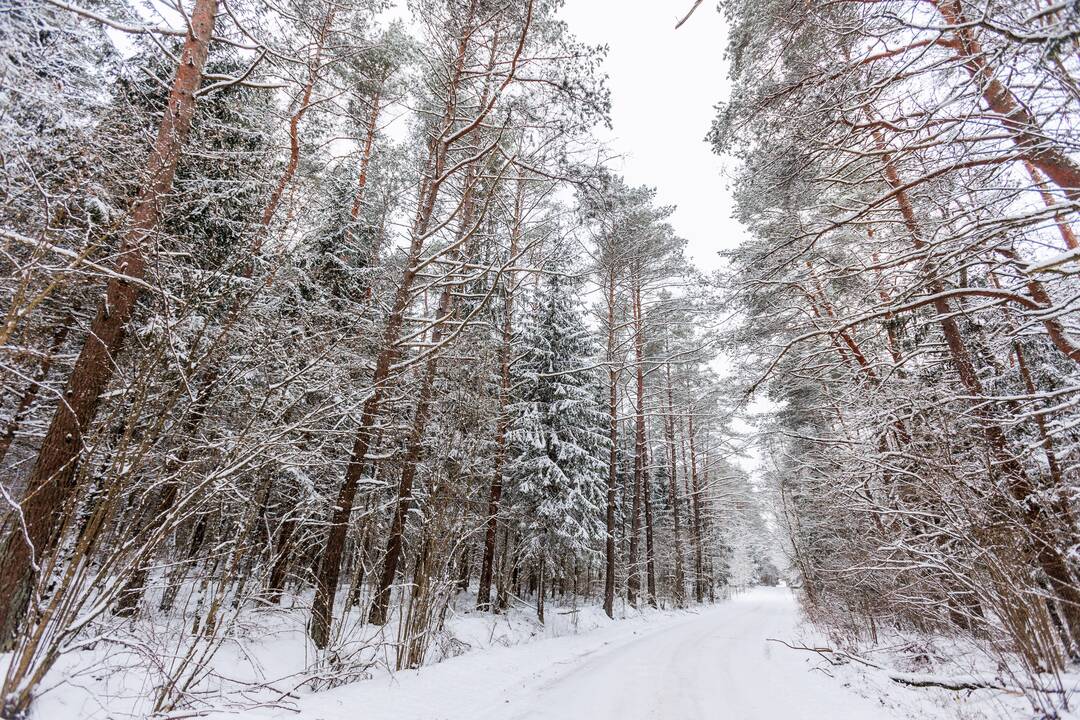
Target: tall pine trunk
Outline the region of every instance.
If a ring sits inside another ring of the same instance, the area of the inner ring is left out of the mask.
[[[241,276],[249,280],[255,275],[255,260],[260,255],[266,235],[277,213],[286,190],[293,181],[300,162],[300,124],[311,104],[311,97],[322,67],[322,56],[336,10],[332,5],[325,14],[317,37],[314,54],[309,63],[308,73],[296,108],[290,116],[288,130],[290,141],[289,159],[270,195],[259,218],[246,260],[241,270]],[[217,385],[223,373],[221,367],[213,365],[205,373],[200,391],[182,424],[181,438],[193,437],[206,417],[206,411],[217,393]],[[147,557],[137,565],[119,595],[115,611],[119,615],[130,616],[135,614],[144,589],[149,570]],[[158,501],[156,511],[150,514],[143,531],[157,528],[168,521],[168,516],[179,496],[178,483],[174,481],[167,484]],[[215,342],[224,342],[233,326],[243,313],[245,305],[241,298],[237,296],[228,308],[223,330]],[[182,447],[175,459],[170,459],[166,473],[167,477],[175,474],[190,460],[191,446]]]
[[[702,509],[701,487],[698,474],[695,431],[693,414],[692,409],[688,419],[688,432],[691,478],[691,506],[694,526],[695,564],[695,599],[700,604],[704,602],[706,586],[704,563],[704,519]]]
[[[157,227],[166,197],[171,191],[177,167],[192,121],[196,105],[195,94],[200,85],[217,13],[217,0],[197,0],[193,9],[170,94],[148,162],[146,179],[131,209],[131,226],[124,236],[116,264],[117,277],[111,279],[47,431],[29,477],[21,509],[24,520],[23,532],[13,532],[4,550],[0,571],[0,587],[6,588],[0,599],[0,646],[8,647],[29,605],[41,560],[52,549],[66,520],[65,515],[75,489],[76,464],[83,448],[83,437],[95,417],[103,393],[113,376],[116,357],[122,349],[128,324],[142,290],[141,281],[145,274],[147,245]]]
[[[652,506],[648,465],[648,455],[645,416],[644,345],[644,326],[640,283],[635,281],[633,292],[633,316],[635,328],[635,374],[636,378],[635,435],[635,505],[644,505],[645,535],[646,544],[645,551],[646,587],[649,604],[656,606],[656,592]]]
[[[338,493],[330,518],[330,528],[316,574],[316,592],[312,607],[309,634],[317,647],[325,648],[329,642],[330,627],[346,538],[356,492],[364,471],[374,432],[374,425],[380,411],[391,369],[399,354],[398,343],[422,248],[422,233],[414,233],[406,266],[396,294],[395,302],[384,330],[382,344],[373,374],[371,394],[364,404],[343,483]],[[420,210],[430,220],[430,210],[428,205]]]
[[[479,0],[470,0],[456,43],[456,54],[448,79],[447,101],[441,121],[441,131],[429,140],[427,170],[421,185],[405,266],[392,309],[387,321],[372,381],[372,393],[364,407],[345,478],[332,512],[330,531],[319,567],[309,633],[317,647],[325,648],[329,640],[329,631],[348,526],[357,487],[363,472],[371,442],[373,425],[378,416],[392,367],[401,353],[399,344],[413,284],[420,269],[421,256],[441,189],[448,178],[447,162],[450,149],[481,126],[494,106],[494,97],[482,106],[476,116],[463,127],[455,130],[458,120],[458,103],[468,52],[475,35],[475,23],[479,9]],[[532,0],[527,5],[525,24],[513,59],[496,95],[513,82],[532,18]]]
[[[73,307],[55,327],[52,336],[52,340],[48,349],[38,365],[37,373],[23,392],[13,414],[8,423],[3,435],[0,439],[0,463],[1,465],[31,407],[39,394],[42,383],[47,379],[49,372],[69,333],[73,324],[77,307]]]
[[[607,316],[608,324],[607,337],[609,436],[610,445],[609,450],[606,507],[605,576],[604,609],[609,618],[613,618],[616,577],[616,545],[615,541],[616,519],[616,504],[618,473],[618,419],[617,415],[618,405],[617,387],[618,381],[618,372],[615,361],[616,353],[615,301],[616,291],[616,275],[613,269],[609,272],[607,292]]]
[[[1060,601],[1063,617],[1075,642],[1080,640],[1080,595],[1061,549],[1062,542],[1053,534],[1051,521],[1040,501],[1032,496],[1035,489],[1025,469],[1010,450],[1004,430],[987,408],[979,405],[975,413],[999,474],[1012,498],[1021,510],[1019,519],[1031,539],[1030,543],[1036,564],[1046,576],[1055,595]],[[964,389],[973,397],[985,397],[983,387],[949,301],[941,296],[945,288],[932,262],[928,262],[929,290],[935,297],[933,304],[952,360]],[[880,130],[875,130],[875,140],[882,155],[883,172],[886,182],[895,191],[895,199],[914,248],[921,252],[929,252],[929,245],[924,238],[913,207],[891,156],[886,150]],[[1064,545],[1073,546],[1074,538],[1069,538]]]
[[[1064,151],[1049,142],[1039,123],[1029,110],[998,77],[988,62],[984,51],[975,35],[974,27],[964,11],[962,0],[930,0],[942,16],[952,27],[964,67],[979,86],[987,106],[1000,117],[1000,121],[1025,159],[1044,174],[1062,190],[1067,198],[1073,201],[1080,201],[1080,166]]]
[[[430,413],[439,355],[432,351],[425,363],[423,377],[414,415],[413,423],[402,464],[402,472],[398,487],[393,518],[387,540],[382,571],[369,614],[369,622],[380,626],[386,622],[392,590],[404,544],[404,535],[408,513],[411,507],[413,486],[423,447],[424,435]],[[439,318],[446,318],[453,310],[453,296],[449,286],[442,293],[437,313]],[[430,340],[434,349],[442,342],[442,325],[437,325]]]
[[[491,610],[498,609],[491,602],[490,596],[494,569],[499,510],[503,491],[503,467],[507,451],[508,407],[510,400],[511,380],[510,376],[513,332],[513,313],[515,289],[515,274],[512,269],[507,271],[499,353],[500,378],[499,395],[499,412],[496,430],[496,445],[492,481],[490,486],[486,521],[484,549],[477,599],[477,610]],[[514,225],[511,232],[508,261],[512,264],[516,262],[523,219],[524,207],[525,179],[521,178],[518,182],[514,211]]]
[[[682,533],[680,518],[680,501],[678,493],[674,406],[670,362],[666,366],[666,388],[668,409],[665,426],[666,440],[668,447],[669,499],[672,510],[673,529],[674,577],[673,599],[676,605],[680,607],[685,604],[685,573],[683,561]]]

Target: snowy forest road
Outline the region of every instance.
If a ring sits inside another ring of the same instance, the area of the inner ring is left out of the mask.
[[[796,603],[789,590],[760,588],[692,615],[619,622],[590,633],[471,653],[416,671],[400,672],[391,680],[372,680],[305,697],[299,703],[299,714],[279,711],[269,717],[320,720],[634,720],[885,720],[899,717],[878,702],[855,694],[838,679],[814,670],[820,660],[815,654],[791,650],[766,638],[794,639],[798,623]]]
[[[530,706],[517,714],[487,716],[492,720],[501,717],[517,720],[554,720],[558,718],[609,720],[681,719],[686,720],[835,720],[884,718],[880,705],[851,693],[838,681],[810,670],[818,658],[790,650],[767,638],[790,639],[797,623],[794,597],[784,588],[761,588],[701,613],[696,619],[657,631],[589,657],[512,702]]]
[[[573,718],[593,720],[826,720],[889,718],[880,704],[854,695],[839,682],[811,669],[818,658],[767,640],[771,637],[789,640],[797,623],[794,597],[785,589],[756,589],[729,602],[702,612],[699,617],[592,655],[548,681],[511,700],[511,704],[529,706],[519,712],[485,717],[519,720],[551,720]]]

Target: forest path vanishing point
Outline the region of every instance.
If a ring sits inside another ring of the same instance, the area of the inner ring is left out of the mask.
[[[651,623],[621,622],[595,632],[468,654],[416,671],[399,672],[393,679],[363,682],[307,697],[299,702],[299,712],[269,711],[247,717],[316,720],[502,720],[889,720],[899,717],[878,702],[856,695],[839,680],[814,670],[820,659],[815,654],[791,650],[767,638],[794,639],[798,627],[797,605],[789,590],[782,588],[759,588],[689,617],[684,615]]]

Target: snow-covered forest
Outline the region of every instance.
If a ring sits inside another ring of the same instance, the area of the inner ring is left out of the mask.
[[[614,148],[607,45],[581,41],[565,13],[581,0],[7,0],[0,20],[0,718],[376,717],[413,718],[1067,718],[1080,697],[1080,350],[1080,5],[1074,0],[730,0],[676,3],[651,32],[725,45],[724,67],[679,66],[681,89],[715,104],[696,149],[721,161],[733,216],[687,239],[661,178],[630,178]],[[658,108],[648,142],[662,148],[679,107]],[[717,12],[726,33],[703,40],[685,34]],[[605,11],[605,24],[660,3],[654,0]]]

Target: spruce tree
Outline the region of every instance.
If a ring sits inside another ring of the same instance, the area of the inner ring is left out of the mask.
[[[513,488],[514,506],[521,519],[522,561],[534,563],[539,575],[538,614],[543,622],[543,583],[551,569],[551,560],[556,557],[564,561],[595,549],[604,536],[603,513],[607,418],[598,401],[599,378],[593,368],[596,349],[575,297],[574,285],[556,273],[545,280],[535,312],[524,327],[520,357],[514,368],[515,379],[508,433],[510,456],[507,469],[508,485]]]

